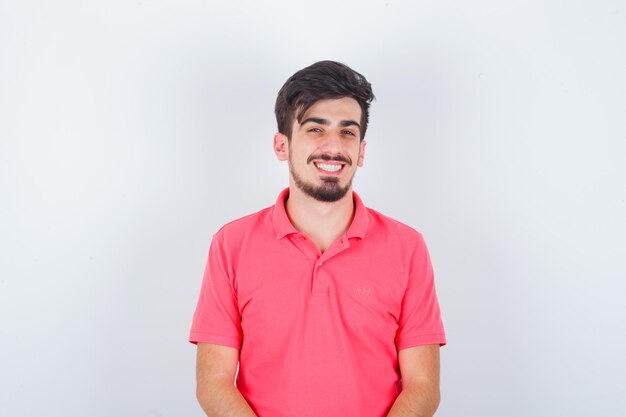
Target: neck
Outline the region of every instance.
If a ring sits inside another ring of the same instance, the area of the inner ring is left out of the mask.
[[[343,198],[335,202],[321,202],[305,194],[295,185],[291,183],[288,200],[285,205],[286,211],[291,222],[298,231],[307,235],[316,243],[321,252],[327,249],[334,241],[345,233],[351,224],[354,214],[354,203],[351,188]]]

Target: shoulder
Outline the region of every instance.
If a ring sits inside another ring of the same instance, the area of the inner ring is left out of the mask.
[[[369,222],[367,230],[367,237],[374,241],[384,245],[391,250],[400,252],[406,254],[420,253],[427,252],[426,244],[421,232],[410,226],[402,222],[381,213],[371,208],[367,208]]]
[[[253,235],[259,236],[271,231],[272,225],[272,215],[274,206],[270,206],[256,212],[233,220],[225,224],[214,234],[214,238],[224,243],[238,244],[248,236]]]
[[[400,237],[404,237],[412,239],[422,239],[422,233],[408,225],[368,207],[367,211],[370,223],[368,228],[368,232],[371,230],[375,232],[380,232],[389,233]]]

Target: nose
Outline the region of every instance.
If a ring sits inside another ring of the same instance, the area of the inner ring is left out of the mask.
[[[321,146],[320,145],[320,150],[325,153],[334,154],[338,154],[342,153],[342,146],[341,137],[338,132],[331,131],[326,134],[323,142]]]

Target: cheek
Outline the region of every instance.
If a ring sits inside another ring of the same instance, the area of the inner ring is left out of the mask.
[[[291,148],[290,151],[290,159],[295,165],[299,165],[306,164],[306,160],[311,151],[300,146],[299,147]]]

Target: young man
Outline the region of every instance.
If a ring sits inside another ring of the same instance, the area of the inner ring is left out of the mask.
[[[275,110],[279,131],[274,137],[274,151],[280,161],[288,161],[290,186],[279,195],[275,205],[225,225],[214,235],[189,339],[197,345],[197,397],[207,416],[312,417],[332,417],[433,416],[439,402],[439,347],[446,342],[435,291],[432,268],[424,241],[418,232],[366,207],[352,189],[352,180],[357,168],[363,165],[369,105],[374,97],[370,85],[363,76],[340,63],[324,60],[301,70],[289,78],[278,94]]]

